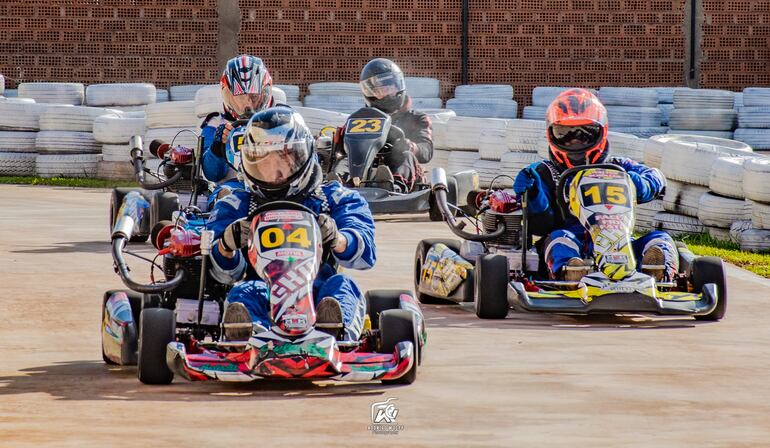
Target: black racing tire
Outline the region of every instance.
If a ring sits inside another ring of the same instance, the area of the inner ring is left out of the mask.
[[[382,384],[410,384],[414,382],[416,378],[419,361],[418,325],[413,312],[406,310],[398,309],[384,310],[379,316],[380,338],[380,353],[393,353],[398,342],[411,341],[415,349],[415,353],[416,359],[409,371],[400,378],[393,380],[382,380]]]
[[[693,263],[691,273],[691,278],[694,292],[701,293],[704,284],[715,283],[717,287],[718,302],[716,307],[711,313],[700,316],[695,316],[695,320],[712,321],[717,321],[722,319],[726,313],[728,296],[727,287],[727,280],[723,262],[719,257],[708,256],[696,258]]]
[[[431,192],[429,199],[429,217],[432,222],[440,222],[444,221],[444,217],[436,201],[433,193]],[[457,180],[452,176],[447,176],[447,202],[451,205],[457,205]]]
[[[168,220],[168,221],[172,220],[172,214],[180,209],[180,202],[177,193],[163,192],[153,196],[150,205],[150,215],[149,228],[153,230],[160,221]]]
[[[151,244],[157,249],[160,250],[161,248],[158,243],[157,238],[161,230],[167,226],[172,224],[172,221],[168,220],[161,220],[156,223],[151,230],[150,239]]]
[[[405,290],[389,290],[382,289],[378,290],[371,290],[366,292],[365,296],[367,307],[367,313],[370,318],[372,329],[379,330],[379,322],[380,314],[386,310],[391,310],[400,309],[400,295],[405,294],[412,295],[411,291]]]
[[[419,241],[415,252],[414,265],[414,289],[416,297],[422,304],[450,304],[455,302],[444,298],[436,297],[423,293],[419,292],[419,285],[421,278],[422,267],[427,253],[434,244],[444,244],[452,250],[459,254],[461,244],[459,240],[449,239],[443,239],[437,238],[435,239],[426,239]],[[459,288],[468,288],[464,285],[460,285]],[[469,276],[471,282],[473,278]]]
[[[110,199],[110,207],[109,230],[110,234],[111,234],[120,208],[124,198],[130,191],[138,191],[142,192],[142,190],[137,188],[113,188]],[[147,241],[149,234],[142,234],[132,235],[132,236],[129,242],[134,243],[139,243]]]
[[[104,293],[103,298],[101,312],[101,319],[103,324],[105,313],[105,305],[110,296],[118,292],[123,292],[127,294],[130,303],[133,319],[138,328],[142,296],[134,291],[117,289],[115,290],[109,290]],[[102,358],[105,363],[109,365],[114,365],[118,364],[108,358],[105,354],[102,341]]]
[[[503,319],[508,316],[509,308],[507,296],[509,277],[508,261],[506,256],[486,254],[478,257],[475,267],[474,307],[476,315],[482,319]]]
[[[163,308],[142,309],[140,323],[137,375],[141,383],[152,385],[163,385],[170,384],[173,380],[174,374],[169,368],[166,362],[166,349],[169,342],[175,341],[175,316],[174,311]]]

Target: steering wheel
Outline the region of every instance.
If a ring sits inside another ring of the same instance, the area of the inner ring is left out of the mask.
[[[253,212],[249,214],[248,219],[250,222],[257,215],[264,212],[276,210],[293,210],[306,212],[318,219],[318,214],[306,206],[302,204],[290,201],[283,201],[274,201],[263,204],[257,207]]]
[[[569,185],[566,181],[572,179],[579,172],[591,169],[602,169],[618,171],[625,173],[626,171],[622,166],[606,163],[599,164],[587,165],[570,168],[562,173],[558,181],[556,191],[556,198],[563,221],[566,221],[569,213],[567,192],[566,190]]]

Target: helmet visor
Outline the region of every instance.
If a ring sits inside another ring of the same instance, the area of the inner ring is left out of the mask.
[[[268,106],[266,103],[268,98],[264,91],[257,93],[248,93],[235,96],[227,89],[223,88],[222,91],[223,101],[228,108],[240,118],[247,118],[256,112],[262,110]]]
[[[365,97],[380,99],[388,97],[394,96],[405,89],[405,81],[402,73],[390,71],[382,74],[375,75],[360,82],[361,89]]]
[[[311,156],[311,145],[308,144],[307,135],[297,132],[297,126],[291,126],[292,118],[291,114],[277,116],[276,118],[286,120],[286,125],[281,127],[268,129],[259,127],[259,123],[250,123],[245,142],[241,149],[242,169],[252,179],[267,186],[279,188],[288,184],[307,162]]]
[[[550,137],[552,144],[565,151],[582,151],[594,147],[601,141],[603,129],[599,124],[589,124],[574,126],[556,124],[552,124],[549,128]]]

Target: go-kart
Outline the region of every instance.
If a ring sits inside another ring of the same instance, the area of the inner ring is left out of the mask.
[[[331,139],[332,143],[329,147],[319,146],[319,157],[324,171],[330,179],[339,180],[348,187],[357,190],[368,203],[373,214],[410,213],[429,212],[431,219],[439,221],[443,218],[429,186],[423,179],[408,184],[398,177],[394,177],[385,160],[392,147],[387,141],[391,125],[391,116],[375,108],[365,107],[350,115],[345,126],[335,130],[327,128],[322,133],[332,130]],[[464,206],[469,192],[478,188],[478,175],[473,171],[463,171],[449,177],[447,187],[448,199],[453,205]]]
[[[167,273],[174,278],[160,284],[138,285],[131,281],[120,252],[130,234],[133,219],[125,219],[114,231],[113,253],[119,273],[128,287],[137,292],[164,292],[163,299],[154,303],[131,298],[128,294],[115,293],[107,301],[103,322],[103,344],[106,359],[114,360],[135,348],[130,339],[136,332],[127,321],[139,322],[138,341],[138,374],[141,381],[150,384],[169,384],[176,373],[189,380],[249,381],[268,378],[279,379],[366,381],[379,380],[385,383],[410,383],[414,381],[426,336],[424,322],[419,306],[408,291],[388,290],[367,292],[367,325],[358,341],[343,341],[316,329],[312,285],[324,255],[315,214],[303,206],[288,202],[274,202],[258,208],[252,213],[248,257],[251,265],[269,286],[272,329],[254,334],[247,342],[222,341],[220,328],[225,291],[208,292],[206,276],[201,275],[198,302],[184,301],[176,291],[183,282],[178,271]],[[205,229],[186,253],[198,251],[204,256],[200,272],[206,272],[205,259],[210,250],[211,236]],[[173,238],[166,247],[174,245]],[[136,307],[142,310],[137,317]]]
[[[446,200],[446,180],[442,168],[432,172],[432,188],[450,230],[463,240],[423,240],[418,244],[415,260],[415,289],[420,302],[429,303],[438,300],[473,301],[477,316],[486,319],[504,319],[510,310],[567,314],[632,314],[689,315],[701,320],[719,320],[725,315],[727,303],[727,284],[722,260],[716,257],[695,257],[684,244],[678,243],[679,271],[671,281],[657,283],[652,276],[636,270],[637,264],[630,244],[634,225],[635,189],[628,175],[621,167],[609,163],[569,169],[562,174],[557,185],[558,212],[572,215],[586,228],[592,239],[593,257],[585,263],[591,266],[579,282],[554,280],[545,273],[528,228],[526,194],[521,203],[508,191],[490,189],[479,196],[476,233],[465,231],[466,222],[455,217]],[[647,270],[664,266],[642,266]]]

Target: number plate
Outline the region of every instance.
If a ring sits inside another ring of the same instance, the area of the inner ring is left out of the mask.
[[[346,132],[350,134],[378,134],[382,132],[384,119],[380,118],[374,118],[370,119],[349,119],[346,128]]]

